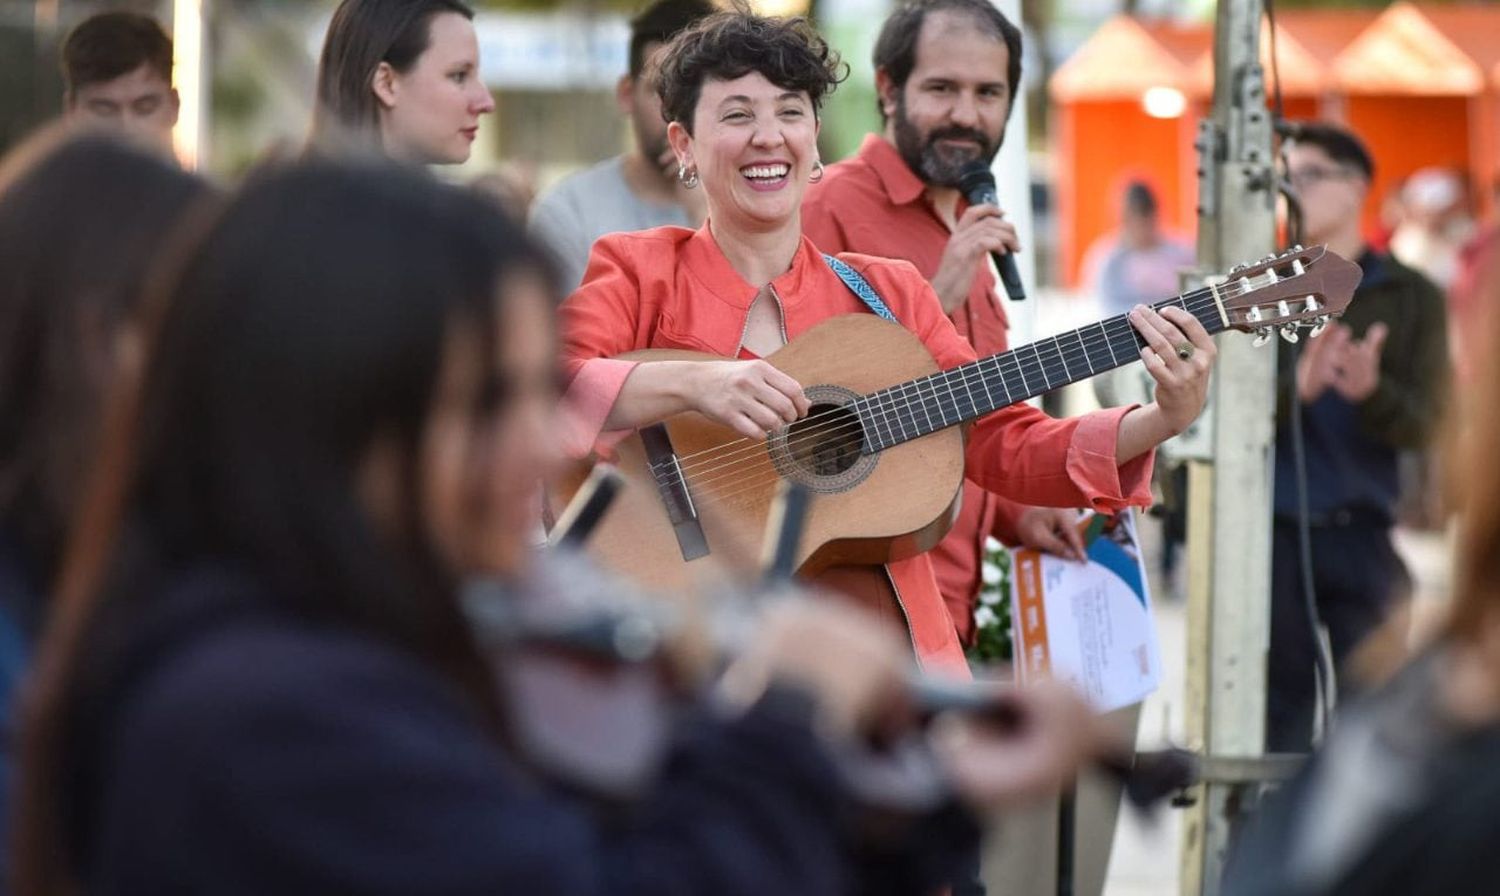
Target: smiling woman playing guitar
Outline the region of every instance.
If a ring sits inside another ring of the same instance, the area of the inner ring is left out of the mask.
[[[965,675],[964,658],[924,551],[936,541],[962,475],[991,490],[1037,506],[1087,506],[1111,512],[1148,503],[1151,451],[1201,413],[1215,347],[1199,318],[1184,308],[1137,308],[1128,316],[1147,348],[1122,321],[1098,349],[1144,358],[1157,386],[1154,403],[1057,421],[1026,405],[998,401],[1005,381],[955,370],[956,381],[915,381],[885,405],[855,396],[911,377],[960,367],[977,359],[947,320],[930,287],[909,263],[854,254],[826,257],[802,235],[799,210],[806,184],[822,176],[816,147],[819,103],[841,78],[838,58],[800,21],[724,12],[681,34],[663,54],[658,87],[684,184],[704,189],[710,219],[700,231],[668,227],[601,238],[595,245],[584,283],[562,306],[577,449],[691,411],[733,436],[727,444],[698,443],[680,428],[645,430],[644,454],[662,495],[608,521],[595,540],[634,560],[637,572],[662,584],[687,560],[728,553],[737,509],[759,503],[764,484],[804,468],[820,496],[812,515],[866,516],[872,521],[803,567],[903,626],[925,667]],[[1098,360],[1081,338],[1077,346],[1055,344],[1055,357],[1028,354],[1015,371],[1023,388],[1046,392]],[[617,356],[645,349],[687,350],[717,357],[628,359]],[[863,515],[842,500],[859,489],[871,493],[878,511]],[[995,408],[971,427],[962,455],[950,450],[963,441],[955,425]],[[911,505],[936,525],[892,523]],[[862,316],[822,327],[802,340],[804,333],[838,315]]]

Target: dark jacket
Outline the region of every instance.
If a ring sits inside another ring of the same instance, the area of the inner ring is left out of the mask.
[[[827,754],[810,729],[806,705],[773,700],[734,720],[700,716],[683,736],[650,799],[626,823],[606,828],[588,808],[537,783],[481,728],[471,707],[452,685],[409,656],[365,636],[310,625],[276,613],[245,578],[200,572],[179,583],[165,606],[93,680],[110,683],[79,707],[73,745],[73,847],[83,860],[87,892],[99,894],[556,894],[835,894],[856,888],[844,824],[849,808]],[[965,821],[955,844],[937,843],[896,856],[888,865],[890,892],[921,892],[924,882],[948,872],[947,855],[974,842],[975,829]]]
[[[9,828],[17,748],[17,711],[21,685],[28,669],[34,636],[34,619],[40,615],[42,586],[33,564],[19,544],[5,529],[0,528],[0,896],[9,891],[10,867]]]
[[[1389,330],[1380,358],[1380,380],[1373,394],[1355,405],[1331,390],[1303,409],[1303,435],[1307,464],[1309,510],[1315,515],[1344,510],[1364,511],[1378,518],[1392,518],[1399,490],[1398,453],[1426,447],[1446,407],[1450,371],[1445,303],[1439,290],[1422,275],[1385,254],[1367,251],[1358,261],[1365,274],[1341,320],[1360,339],[1376,321],[1385,323]],[[1276,511],[1283,516],[1295,515],[1297,507],[1289,414],[1296,353],[1284,345],[1281,354],[1281,396],[1276,449]]]

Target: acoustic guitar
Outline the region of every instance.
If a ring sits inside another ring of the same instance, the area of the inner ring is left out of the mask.
[[[963,424],[1004,407],[1138,360],[1146,343],[1123,314],[948,370],[940,370],[921,342],[906,329],[871,314],[834,317],[805,332],[765,360],[802,383],[812,407],[803,418],[754,441],[693,411],[642,429],[617,445],[615,461],[624,475],[624,486],[590,537],[589,550],[607,566],[648,587],[676,591],[719,581],[725,570],[753,571],[757,560],[746,546],[759,545],[782,480],[803,484],[813,495],[798,553],[800,574],[810,577],[832,566],[883,564],[933,548],[951,526],[965,470]],[[1295,342],[1302,327],[1316,334],[1346,307],[1362,276],[1358,266],[1321,247],[1296,247],[1153,306],[1177,306],[1196,316],[1210,334],[1232,329],[1255,334],[1258,345],[1277,335]],[[633,360],[722,360],[714,356],[687,351],[647,350],[621,356]],[[582,479],[559,489],[565,501]]]

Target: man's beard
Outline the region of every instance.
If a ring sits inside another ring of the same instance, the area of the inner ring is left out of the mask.
[[[957,187],[964,167],[975,160],[981,160],[989,165],[999,148],[1000,139],[992,140],[981,131],[957,126],[937,129],[924,136],[907,116],[904,95],[898,98],[893,122],[896,148],[908,167],[929,185],[943,187]],[[978,151],[939,148],[938,141],[947,139],[963,139],[975,141]]]
[[[665,130],[652,129],[637,117],[631,121],[638,152],[655,167],[661,167],[661,160],[667,155],[669,144]],[[662,169],[663,177],[675,176],[675,170],[669,165]]]
[[[644,137],[638,134],[638,143],[642,155],[655,165],[666,155],[668,148],[668,141],[664,135],[658,138]]]

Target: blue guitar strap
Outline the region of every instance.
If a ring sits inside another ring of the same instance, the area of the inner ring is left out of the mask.
[[[875,314],[891,323],[899,323],[895,316],[869,283],[865,280],[861,274],[844,262],[832,255],[824,254],[823,257],[829,266],[852,292]]]

